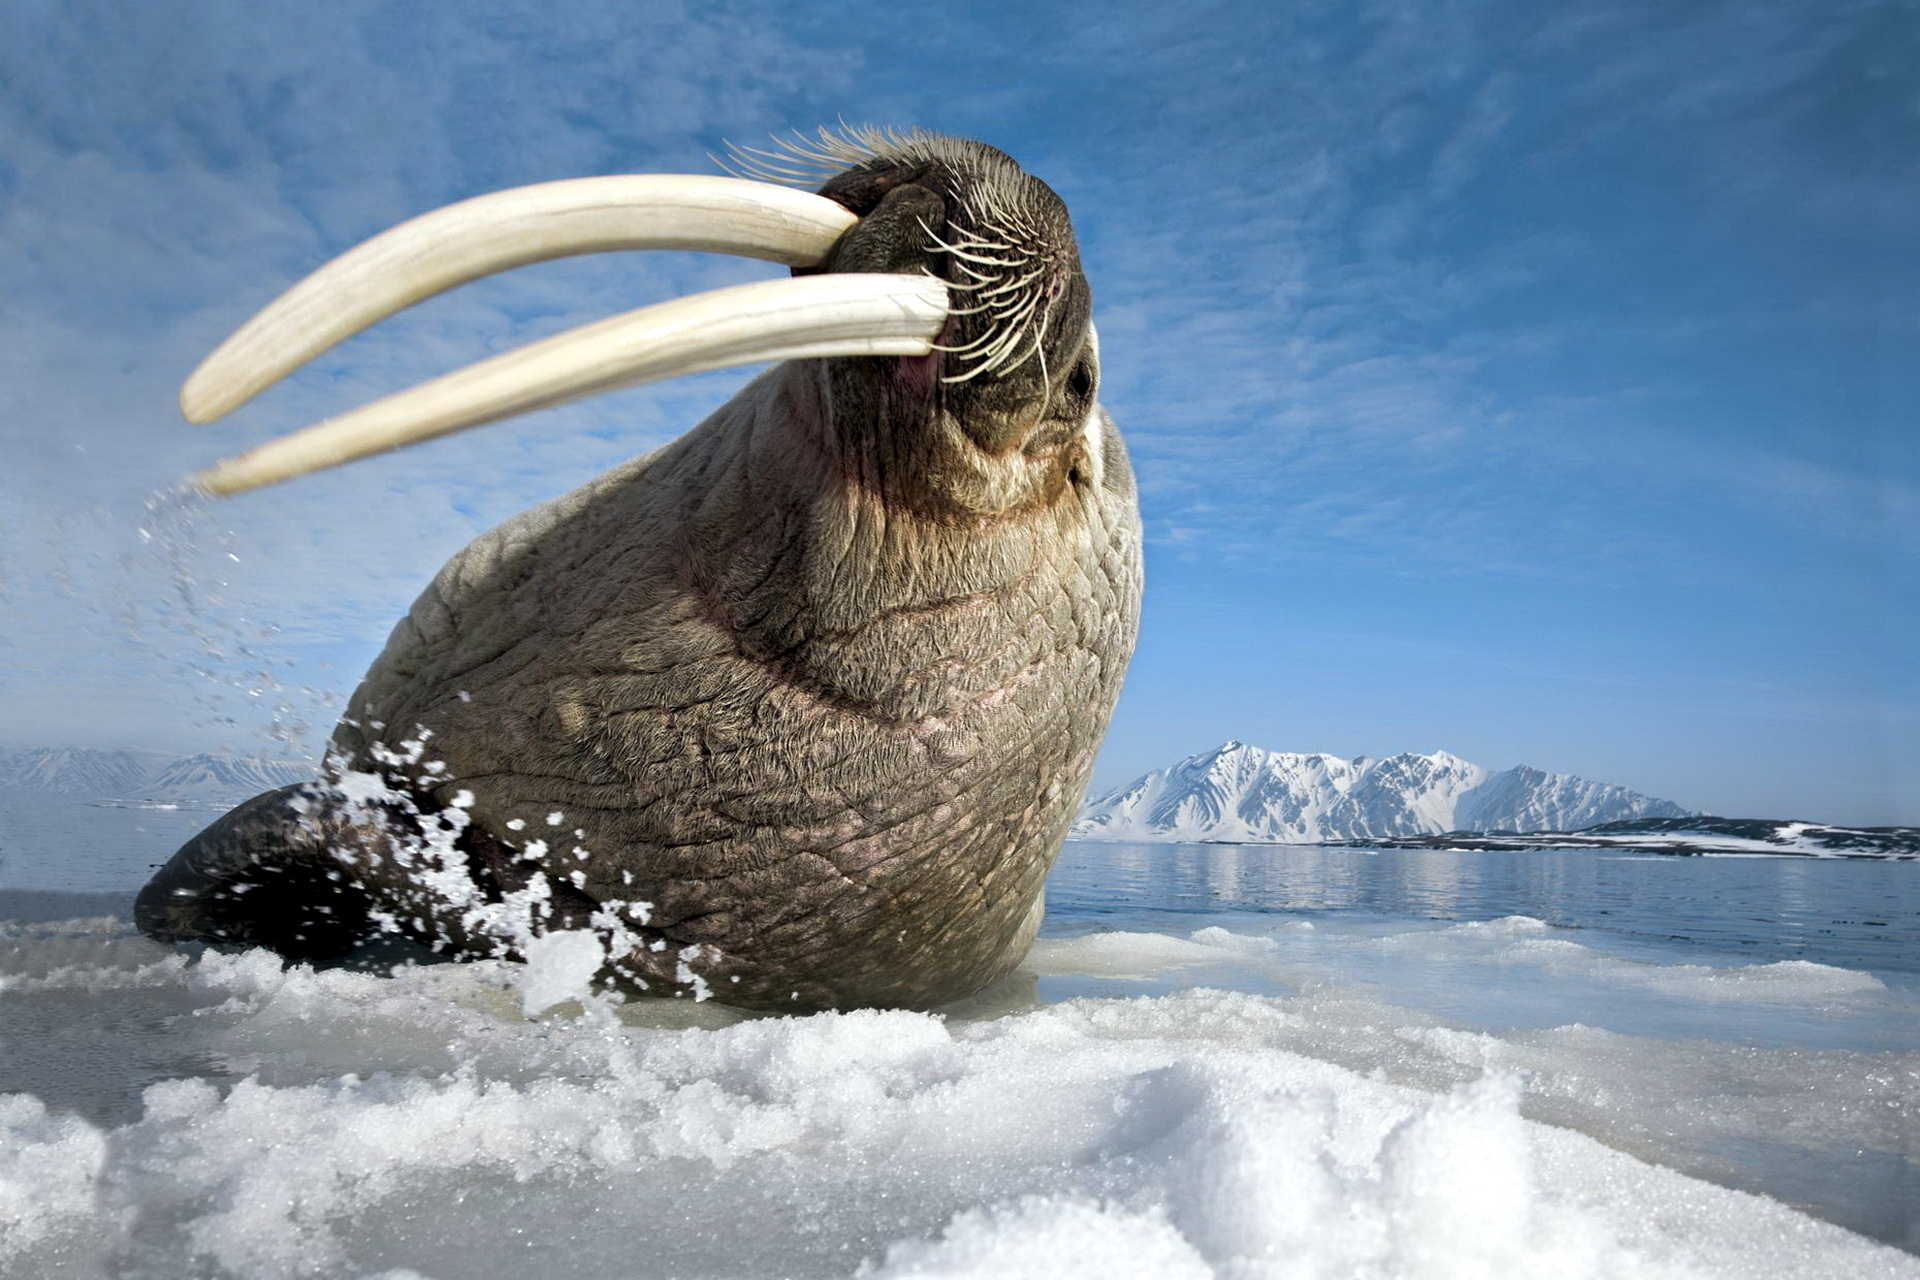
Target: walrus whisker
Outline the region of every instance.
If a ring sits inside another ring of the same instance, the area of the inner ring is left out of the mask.
[[[997,351],[1004,347],[1016,346],[1022,339],[1020,326],[1032,308],[1028,307],[1020,314],[1010,316],[999,311],[989,311],[995,322],[987,331],[970,342],[941,348],[955,354],[971,354]]]
[[[589,253],[636,249],[701,250],[749,256],[801,267],[817,266],[858,217],[832,201],[777,185],[704,175],[621,175],[538,184],[483,195],[418,216],[364,242],[323,266],[277,298],[220,345],[188,378],[179,396],[183,414],[195,424],[216,420],[337,343],[420,300],[475,279],[536,261]]]
[[[996,321],[1007,327],[1010,340],[1016,337],[1018,331],[1032,315],[1039,302],[1039,296],[1030,292],[1016,296],[1005,310],[999,310],[995,312]]]
[[[1008,340],[1009,335],[1004,330],[990,330],[968,343],[940,346],[938,349],[949,354],[965,356],[985,353],[992,349],[996,349]]]
[[[745,179],[774,182],[789,186],[813,185],[820,172],[812,168],[772,163],[764,159],[754,158],[752,152],[729,145],[729,154],[724,156],[708,155],[721,167],[734,175]]]
[[[954,266],[981,283],[993,283],[1003,278],[1003,272],[978,270],[978,266],[991,266],[1009,268],[1016,268],[1026,264],[1020,263],[1001,263],[975,255],[966,254],[955,251],[940,250],[936,245],[936,251],[948,252],[955,260]]]
[[[996,281],[999,277],[995,274],[979,272],[963,262],[955,263],[956,268],[974,279],[971,283],[956,283],[954,287],[970,290],[975,290]]]
[[[943,376],[942,381],[946,383],[964,383],[983,375],[1001,371],[1008,356],[1020,346],[1020,333],[1016,330],[1000,336],[993,349],[982,358],[982,362],[961,374]],[[1029,355],[1008,368],[1017,368],[1032,357]]]
[[[1024,256],[1032,256],[1033,251],[1016,243],[1011,243],[1002,239],[988,240],[969,234],[957,237],[951,242],[966,247],[979,247],[1020,254]],[[969,209],[967,215],[977,223],[981,220]]]
[[[1034,355],[1038,357],[1044,398],[1043,413],[1051,406],[1053,393],[1052,384],[1046,358],[1044,342],[1052,322],[1054,309],[1054,300],[1050,299],[1042,311],[1034,345]]]
[[[1030,260],[1003,261],[977,254],[969,254],[956,251],[951,254],[957,260],[956,265],[981,281],[990,283],[1004,278],[1007,273],[1020,270],[1030,264]],[[985,266],[999,269],[983,273],[976,269]]]
[[[976,343],[962,349],[958,354],[977,354],[991,366],[999,358],[1017,347],[1023,339],[1019,329],[1017,325],[991,331]]]
[[[739,176],[815,185],[839,171],[872,162],[884,154],[909,154],[927,158],[954,158],[957,154],[947,137],[918,128],[899,129],[871,126],[852,126],[843,121],[835,128],[821,127],[813,139],[795,129],[790,136],[772,135],[769,148],[752,147],[726,141],[727,157],[715,157],[718,164]]]
[[[987,374],[1015,370],[1025,364],[1044,343],[1046,325],[1030,335],[1030,324],[1048,289],[1044,283],[1057,267],[1046,254],[1030,246],[1036,241],[1045,242],[1025,212],[989,188],[959,200],[961,212],[974,228],[965,233],[945,238],[921,222],[933,251],[947,255],[957,278],[950,287],[982,305],[965,312],[989,316],[987,331],[968,342],[939,348],[971,367],[942,379],[950,383],[966,382]]]
[[[504,353],[260,446],[191,477],[194,484],[211,494],[232,494],[497,420],[644,381],[742,364],[829,356],[929,354],[948,315],[946,285],[931,276],[848,272],[770,281],[716,290],[628,312]]]
[[[973,277],[972,280],[955,280],[954,288],[971,292],[992,284],[1001,277],[984,271],[975,271],[965,263],[954,263],[954,267]]]
[[[984,297],[993,297],[1023,289],[1037,280],[1043,278],[1046,273],[1045,268],[1025,274],[1017,279],[1007,281],[981,290],[979,296]]]
[[[975,264],[1013,268],[1025,265],[1024,261],[1007,260],[970,252],[941,242],[936,239],[935,243],[940,250],[953,256]]]
[[[972,343],[961,345],[936,345],[935,349],[945,354],[962,357],[981,354],[988,342],[997,342],[1001,340],[1000,335],[988,334]]]
[[[870,158],[886,146],[876,130],[847,131],[843,123],[843,135],[837,136],[823,126],[817,142],[795,129],[791,137],[774,135],[768,148],[748,147],[728,140],[725,145],[731,160],[731,165],[764,174],[783,174],[797,181],[817,181],[840,169]],[[869,143],[855,143],[849,135],[853,132],[867,132],[874,135]]]
[[[1012,358],[1024,346],[1024,334],[1021,328],[1017,326],[1009,330],[1003,343],[989,360],[987,366],[988,372],[1009,372],[1022,366],[1032,357],[1032,351],[1016,360]]]
[[[963,237],[953,240],[945,239],[921,221],[920,225],[934,245],[941,251],[968,257],[974,261],[995,265],[1011,267],[1020,266],[1035,259],[1035,255],[1000,241],[983,240],[973,237]],[[966,250],[988,250],[994,253],[1013,254],[1014,258],[998,258],[967,254]]]

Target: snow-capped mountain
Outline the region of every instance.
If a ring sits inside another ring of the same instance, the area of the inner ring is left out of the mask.
[[[1654,818],[1690,817],[1694,813],[1666,800],[1649,797],[1618,786],[1594,782],[1572,775],[1549,774],[1524,764],[1492,775],[1463,800],[1451,829],[1479,831],[1556,832],[1580,830],[1599,823]]]
[[[232,803],[281,786],[315,777],[318,768],[311,762],[266,759],[225,752],[203,753],[181,758],[143,749],[40,748],[0,752],[0,786],[62,793],[114,801],[146,801],[166,803]]]
[[[1495,773],[1445,752],[1347,760],[1330,755],[1274,752],[1231,741],[1089,800],[1070,832],[1077,839],[1289,843],[1377,839],[1461,830],[1568,831],[1611,820],[1692,816],[1678,805],[1621,788],[1522,766]]]
[[[169,757],[157,752],[115,749],[43,747],[0,753],[0,785],[70,794],[116,796],[132,792],[166,763]]]
[[[314,763],[263,759],[223,753],[203,753],[172,761],[141,785],[142,796],[159,799],[226,801],[242,799],[289,784],[313,779],[318,771]]]

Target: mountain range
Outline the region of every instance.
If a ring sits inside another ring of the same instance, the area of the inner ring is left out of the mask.
[[[176,757],[163,752],[133,749],[39,747],[19,750],[0,750],[0,786],[54,792],[105,801],[148,803],[226,804],[243,800],[261,792],[317,776],[318,766],[310,761],[275,760],[226,752],[212,752]]]
[[[1082,840],[1194,842],[1314,843],[1408,837],[1456,831],[1569,832],[1605,822],[1694,816],[1677,804],[1620,787],[1525,766],[1494,772],[1443,751],[1375,758],[1277,752],[1231,741],[1088,800],[1070,832]]]

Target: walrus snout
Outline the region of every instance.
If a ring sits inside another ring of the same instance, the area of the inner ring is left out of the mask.
[[[855,166],[820,185],[817,193],[860,217],[821,265],[794,269],[794,275],[861,272],[929,275],[946,283],[955,303],[930,355],[898,357],[891,386],[895,413],[903,407],[946,416],[986,456],[998,459],[1054,459],[1080,435],[1095,402],[1099,374],[1091,327],[1091,299],[1065,204],[1053,190],[994,147],[966,140],[941,138]]]

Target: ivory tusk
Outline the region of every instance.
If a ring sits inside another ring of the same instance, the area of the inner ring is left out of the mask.
[[[194,484],[211,494],[233,494],[459,430],[639,382],[741,364],[825,356],[929,354],[949,312],[946,286],[931,276],[866,273],[838,273],[734,286],[646,307],[575,329],[486,360],[257,447],[191,477]]]
[[[492,193],[429,212],[374,237],[319,268],[271,303],[221,344],[187,379],[180,394],[181,411],[194,424],[217,419],[342,340],[421,300],[480,277],[530,263],[572,255],[628,249],[680,249],[730,253],[799,266],[818,265],[857,216],[825,197],[761,182],[702,175],[622,175],[551,182]]]

